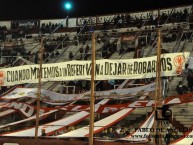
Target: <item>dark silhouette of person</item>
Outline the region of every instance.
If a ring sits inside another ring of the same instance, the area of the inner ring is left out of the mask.
[[[192,92],[193,90],[193,80],[192,82],[193,78],[193,73],[191,71],[187,77],[188,87],[190,92]]]
[[[69,52],[69,58],[71,61],[73,57],[73,53],[71,52]]]
[[[40,132],[42,132],[41,136],[46,136],[46,130],[45,129],[41,129],[43,130]]]
[[[167,130],[166,136],[165,134],[164,140],[166,144],[167,145],[169,145],[171,137],[171,132],[169,127]]]
[[[179,95],[186,94],[188,91],[188,87],[182,84],[182,81],[179,81],[179,83],[176,88],[176,90]]]

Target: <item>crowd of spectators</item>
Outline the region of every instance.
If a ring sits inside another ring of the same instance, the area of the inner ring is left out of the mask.
[[[63,24],[59,23],[54,23],[50,22],[48,23],[42,23],[40,29],[40,30],[42,34],[46,33],[50,33],[54,31],[55,29],[60,28],[58,29],[63,29]]]
[[[183,11],[173,11],[170,13],[162,12],[159,16],[158,14],[154,15],[150,12],[145,17],[142,13],[141,16],[136,17],[138,16],[135,15],[134,17],[132,16],[128,13],[115,15],[113,20],[114,21],[109,20],[105,20],[103,24],[103,28],[104,30],[108,30],[108,28],[112,22],[113,22],[114,26],[117,26],[118,28],[132,26],[136,26],[137,28],[141,28],[141,27],[145,21],[147,24],[148,25],[155,25],[155,26],[159,24],[160,25],[164,24],[167,21],[171,23],[176,22],[184,22],[188,21],[189,15],[190,13],[186,7]]]
[[[122,128],[119,126],[118,125],[117,129],[111,127],[103,130],[100,134],[100,138],[105,139],[110,139],[121,138],[125,137],[130,134],[130,129],[125,127],[126,128]]]
[[[1,44],[0,49],[1,47],[1,57],[6,59],[6,63],[10,63],[10,64],[18,57],[16,56],[26,57],[27,54],[25,49],[24,46],[23,40],[21,39],[15,40],[17,39],[7,39]]]

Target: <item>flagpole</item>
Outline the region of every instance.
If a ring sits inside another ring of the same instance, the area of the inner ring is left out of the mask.
[[[38,71],[39,75],[38,82],[37,99],[37,104],[36,115],[36,119],[35,134],[35,139],[37,139],[38,135],[39,120],[39,114],[40,104],[41,90],[41,81],[42,71],[42,67],[43,57],[42,59],[43,51],[43,37],[41,40],[41,45],[39,49],[39,58],[38,56],[39,60],[39,73]]]
[[[162,106],[162,90],[161,92],[162,88],[161,71],[161,33],[159,28],[158,31],[158,41],[157,56],[157,64],[158,68],[157,73],[158,71],[158,77],[157,75],[158,79],[158,87],[157,92],[158,90],[157,96],[158,94],[157,99],[157,103],[158,103],[157,105],[160,109]],[[162,131],[161,133],[162,127],[162,122],[159,122],[157,126],[159,130],[158,135],[159,133],[158,141],[159,139],[159,143],[157,144],[162,145]],[[158,117],[160,118],[163,116],[159,113],[158,112]]]
[[[157,124],[156,115],[158,115],[159,118],[160,116],[160,114],[156,111],[157,109],[157,107],[161,107],[161,86],[162,88],[161,83],[161,50],[160,48],[161,44],[161,40],[160,29],[158,29],[158,38],[157,53],[156,71],[156,79],[155,94],[155,110],[154,125],[154,135],[155,135],[158,137],[156,138],[154,136],[153,140],[153,144],[156,145],[161,145],[162,141],[161,142],[160,129],[161,129],[160,122],[158,123]],[[158,142],[156,142],[156,139],[157,139]],[[156,114],[157,112],[158,114]]]
[[[94,106],[95,98],[94,94],[95,90],[95,85],[94,81],[95,79],[95,34],[93,31],[92,36],[92,61],[91,76],[91,89],[90,104],[90,113],[89,128],[89,145],[93,145],[93,139],[94,131],[93,133],[94,125]]]

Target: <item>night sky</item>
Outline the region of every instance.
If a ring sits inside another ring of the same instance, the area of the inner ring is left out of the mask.
[[[71,18],[72,17],[88,16],[97,15],[110,14],[114,13],[127,12],[144,11],[144,10],[160,8],[175,6],[191,4],[193,4],[193,0],[67,0],[69,1],[73,3],[73,7],[69,13]],[[61,18],[65,18],[67,14],[67,11],[63,8],[63,4],[66,0],[0,0],[0,20],[14,20],[37,19],[46,19]]]

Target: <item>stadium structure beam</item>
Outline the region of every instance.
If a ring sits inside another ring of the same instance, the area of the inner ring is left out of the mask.
[[[89,145],[93,145],[93,139],[94,131],[93,133],[94,127],[94,115],[95,107],[94,109],[95,95],[95,82],[94,84],[95,76],[95,34],[96,33],[92,32],[92,61],[91,76],[91,89],[90,104],[90,113],[89,128]]]
[[[43,55],[43,46],[44,48],[43,43],[43,37],[41,40],[41,45],[39,49],[39,58],[38,56],[39,60],[39,76],[38,83],[37,98],[37,106],[36,115],[36,119],[35,134],[35,139],[39,138],[38,137],[38,133],[39,121],[39,114],[40,114],[39,112],[40,108],[40,104],[41,90],[42,85],[41,83],[42,69]]]
[[[162,106],[162,98],[161,98],[162,96],[161,91],[162,87],[161,82],[161,33],[159,28],[158,31],[158,37],[157,52],[157,56],[156,73],[156,81],[155,98],[155,117],[156,115],[158,106],[160,109]],[[154,125],[154,135],[156,136],[158,136],[153,138],[153,144],[156,145],[162,145],[162,138],[159,136],[161,136],[161,132],[158,130],[162,128],[162,127],[161,123],[158,123],[156,119],[156,117],[153,118],[155,118]],[[161,117],[161,115],[162,114],[158,113],[158,117]]]

